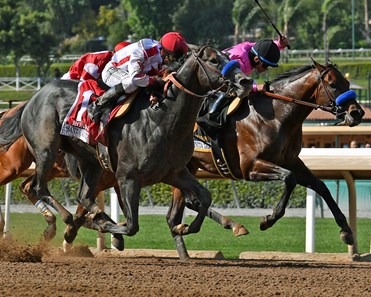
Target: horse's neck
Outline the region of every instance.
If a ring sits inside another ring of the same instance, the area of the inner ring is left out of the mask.
[[[185,91],[181,90],[174,85],[172,85],[168,93],[170,97],[167,101],[167,105],[169,105],[169,111],[175,115],[177,115],[178,121],[184,121],[189,122],[193,126],[199,110],[201,106],[203,99],[190,94]],[[199,95],[206,93],[198,83],[197,81],[190,79],[186,80],[182,80],[182,84],[187,87],[191,91]]]
[[[284,84],[274,89],[273,85],[273,90],[276,94],[297,100],[298,101],[310,102],[317,87],[316,81],[309,77],[311,74],[310,72],[299,79],[294,81],[290,84]],[[285,120],[288,121],[303,122],[313,109],[314,108],[298,103],[290,103],[284,100],[274,99],[276,101],[273,102],[276,109],[284,110],[284,113],[279,113],[282,117],[281,121]],[[309,79],[313,80],[311,83]],[[305,84],[308,87],[304,87]]]

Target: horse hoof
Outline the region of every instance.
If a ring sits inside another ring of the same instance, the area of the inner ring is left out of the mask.
[[[176,226],[172,229],[172,231],[173,233],[179,235],[183,235],[188,234],[189,228],[190,227],[186,224],[180,224]]]
[[[260,230],[263,231],[264,231],[270,228],[273,224],[269,222],[270,215],[265,216],[261,217],[260,226]]]
[[[118,250],[121,251],[125,250],[124,249],[124,239],[122,235],[120,234],[114,234],[112,239],[111,242],[112,246]]]
[[[353,234],[345,231],[341,231],[340,233],[340,237],[343,242],[348,245],[353,245],[354,243],[354,239]]]
[[[64,254],[65,253],[69,253],[72,249],[72,244],[67,242],[68,241],[64,240],[62,245],[63,249]]]
[[[244,225],[238,224],[232,228],[233,233],[235,237],[241,236],[249,234],[249,231],[243,226]]]
[[[53,239],[55,237],[56,233],[56,226],[54,223],[53,225],[49,225],[44,231],[43,238],[44,236],[45,241],[49,241]]]
[[[70,225],[66,227],[64,234],[64,240],[68,243],[72,243],[75,238],[76,238],[77,234],[77,230],[74,226],[70,226]]]

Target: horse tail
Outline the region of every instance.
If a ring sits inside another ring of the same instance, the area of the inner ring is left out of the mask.
[[[14,111],[15,112],[10,115],[5,115],[1,117],[0,132],[0,148],[3,150],[8,150],[9,147],[18,139],[22,136],[21,123],[21,117],[25,107],[26,107],[27,103],[25,103]]]

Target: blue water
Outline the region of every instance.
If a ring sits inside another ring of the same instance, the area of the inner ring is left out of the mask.
[[[342,180],[337,181],[335,180],[326,180],[325,183],[330,190],[331,193],[335,200],[337,195],[337,186],[338,188],[338,204],[341,209],[349,209],[349,199],[348,190],[347,186],[346,181]],[[357,210],[371,210],[371,180],[364,180],[360,181],[356,181],[357,208]],[[327,207],[324,203],[324,207],[327,208]]]

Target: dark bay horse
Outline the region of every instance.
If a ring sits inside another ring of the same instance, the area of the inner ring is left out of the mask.
[[[27,146],[26,140],[22,135],[6,149],[0,149],[0,187],[22,176],[25,170],[29,168],[34,160],[34,157]],[[76,159],[71,156],[65,156],[65,153],[60,152],[47,179],[48,181],[58,177],[66,177],[70,176],[69,170],[72,170],[72,176],[79,180],[80,174],[77,168]],[[118,190],[114,175],[110,172],[105,171],[97,187],[97,196],[99,192],[111,187],[114,187],[117,192]],[[48,223],[48,227],[44,233],[44,237],[46,240],[50,240],[54,237],[56,230],[56,217],[51,211],[48,216],[45,216]],[[0,127],[5,118],[13,115],[27,102],[23,102],[18,105],[2,113],[0,120]],[[34,174],[30,174],[20,185],[21,190],[25,189],[27,184],[32,180]],[[0,236],[3,234],[5,223],[0,207]],[[66,160],[69,166],[67,171]],[[77,207],[80,209],[81,205]],[[31,201],[35,204],[36,202]]]
[[[34,158],[28,148],[24,137],[23,136],[18,139],[6,150],[0,150],[0,186],[5,185],[15,179],[20,177],[24,171],[28,169],[32,163]],[[53,169],[50,174],[49,179],[52,179],[56,177],[68,176],[64,161],[62,154],[57,159],[53,166]],[[4,118],[12,115],[20,108],[26,103],[24,102],[6,111],[1,114],[0,125],[2,124]],[[3,233],[5,223],[0,207],[0,237]]]
[[[198,232],[211,202],[210,192],[197,182],[186,166],[192,155],[193,149],[193,126],[203,98],[213,91],[228,87],[232,82],[242,97],[247,94],[243,85],[249,79],[236,67],[225,73],[226,77],[220,74],[229,61],[227,57],[211,46],[204,46],[190,52],[184,63],[177,72],[176,78],[184,88],[179,89],[174,83],[170,86],[160,108],[156,110],[149,108],[148,96],[142,92],[126,116],[114,120],[110,125],[108,133],[109,144],[108,149],[115,176],[119,186],[127,221],[122,227],[117,225],[95,204],[96,187],[104,171],[100,166],[93,147],[78,140],[60,135],[61,124],[76,98],[78,81],[54,81],[46,85],[38,92],[12,117],[7,117],[0,127],[0,144],[5,146],[13,143],[23,134],[35,159],[36,166],[35,175],[22,191],[41,209],[47,209],[48,204],[59,212],[69,231],[64,234],[68,243],[74,240],[76,227],[73,217],[50,193],[47,187],[47,179],[59,150],[73,155],[77,160],[81,174],[79,193],[77,199],[88,212],[87,217],[98,231],[133,236],[139,229],[138,218],[139,194],[142,187],[161,182],[177,187],[190,199],[199,205],[199,213],[188,229],[188,233]]]
[[[364,112],[356,100],[354,92],[349,90],[349,83],[333,64],[324,66],[314,62],[314,64],[302,67],[283,74],[270,83],[270,90],[279,98],[274,98],[266,93],[257,93],[244,100],[238,110],[228,118],[226,127],[221,135],[224,146],[224,152],[231,175],[236,179],[256,182],[261,181],[282,181],[284,185],[284,191],[272,214],[261,218],[260,230],[265,230],[274,225],[276,221],[284,215],[289,197],[297,184],[313,189],[325,200],[341,230],[340,235],[342,240],[347,244],[352,245],[354,241],[352,231],[348,224],[346,219],[331,195],[329,190],[323,182],[314,176],[299,157],[302,143],[302,126],[305,119],[314,108],[319,108],[332,113],[340,120],[342,125],[353,126],[357,125],[361,122]],[[168,223],[174,237],[187,231],[188,225],[180,225],[182,219],[184,207],[186,206],[197,211],[199,207],[184,197],[180,189],[174,189],[172,204],[167,215]],[[215,175],[220,176],[210,152],[199,152],[195,151],[188,165],[189,171],[197,177],[198,170]],[[207,215],[225,227],[235,227],[235,222],[222,216],[210,209]],[[177,247],[178,253],[184,257],[187,253],[184,245]]]

